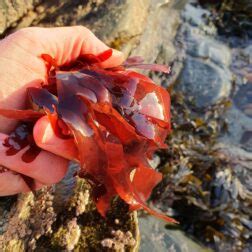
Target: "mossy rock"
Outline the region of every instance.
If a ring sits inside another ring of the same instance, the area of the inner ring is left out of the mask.
[[[61,206],[58,199],[60,186],[56,186],[52,188],[45,188],[35,193],[31,193],[20,195],[16,201],[12,202],[12,206],[9,209],[8,214],[2,215],[6,222],[0,219],[0,251],[8,252],[9,251],[69,251],[137,251],[139,242],[139,232],[136,212],[129,212],[126,204],[118,199],[114,200],[110,211],[105,219],[98,213],[93,202],[89,197],[90,187],[85,179],[76,178],[76,183],[72,192],[67,199],[61,201]],[[1,199],[2,202],[8,199]]]

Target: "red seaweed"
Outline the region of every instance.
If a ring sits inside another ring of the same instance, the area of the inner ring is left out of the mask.
[[[6,151],[6,155],[9,156],[15,155],[26,147],[28,147],[28,149],[23,153],[22,157],[21,157],[24,162],[29,163],[31,162],[37,157],[41,150],[35,143],[34,139],[32,134],[33,124],[29,123],[23,123],[17,127],[16,128],[5,140],[3,144],[4,146],[8,148]]]
[[[0,115],[1,115],[8,118],[20,120],[32,120],[40,118],[43,114],[43,113],[31,110],[31,109],[24,110],[20,110],[4,109],[0,109]]]
[[[130,57],[122,66],[108,69],[101,68],[101,63],[111,57],[113,51],[110,49],[96,56],[91,54],[83,55],[74,61],[62,66],[57,66],[56,61],[49,55],[43,54],[42,57],[46,63],[48,71],[48,82],[43,84],[40,88],[27,88],[28,97],[31,102],[33,110],[15,111],[0,111],[0,115],[11,117],[24,120],[37,118],[44,114],[48,116],[54,130],[57,135],[62,138],[73,138],[79,153],[78,159],[81,167],[79,175],[89,180],[93,188],[93,196],[100,215],[105,216],[110,207],[110,203],[113,197],[118,195],[129,205],[131,210],[142,208],[152,214],[169,222],[177,223],[175,220],[151,209],[145,203],[148,199],[153,189],[162,180],[162,174],[150,167],[148,160],[152,158],[153,154],[157,149],[166,147],[164,142],[170,130],[170,98],[167,91],[142,74],[127,69],[130,68],[140,68],[169,73],[169,68],[163,65],[151,64],[144,64],[141,57]],[[4,142],[9,148],[6,153],[16,154],[14,149],[17,130]],[[28,140],[31,134],[26,134],[24,142],[19,143],[20,148],[29,145],[33,146],[33,142]]]

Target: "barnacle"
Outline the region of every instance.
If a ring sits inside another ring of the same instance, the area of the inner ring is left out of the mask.
[[[144,64],[140,57],[131,57],[122,65],[118,67],[107,69],[102,68],[101,63],[111,57],[113,51],[110,49],[96,56],[91,54],[83,55],[73,62],[62,66],[57,66],[54,59],[49,55],[43,54],[42,57],[46,62],[48,74],[48,83],[44,83],[40,88],[27,88],[28,97],[33,107],[23,111],[0,110],[0,114],[12,118],[35,121],[42,116],[48,116],[55,133],[61,138],[73,138],[78,150],[78,160],[80,164],[79,176],[84,177],[89,181],[93,189],[93,196],[98,210],[102,216],[106,215],[113,197],[119,195],[133,209],[143,208],[150,213],[169,222],[177,222],[172,219],[149,208],[145,203],[154,188],[162,179],[162,175],[150,167],[148,161],[157,149],[166,147],[164,142],[170,130],[170,97],[166,90],[155,84],[150,78],[129,69],[133,68],[139,68],[157,71],[170,72],[166,66],[153,64]],[[26,139],[24,145],[34,145],[28,132],[29,140],[22,136],[22,142]],[[14,155],[19,149],[14,151],[15,146],[9,146],[11,150],[7,150],[7,155]],[[17,138],[17,129],[5,142],[10,145],[13,134]],[[33,160],[25,158],[27,162]]]

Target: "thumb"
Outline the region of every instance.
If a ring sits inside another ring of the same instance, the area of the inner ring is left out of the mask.
[[[34,139],[37,145],[41,148],[52,153],[67,159],[70,160],[77,160],[78,158],[78,152],[75,144],[73,139],[62,139],[56,136],[54,132],[50,122],[47,116],[44,116],[37,121],[34,127],[33,132]]]

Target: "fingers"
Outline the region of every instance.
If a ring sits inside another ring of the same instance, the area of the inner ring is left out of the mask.
[[[45,185],[56,183],[63,178],[67,170],[68,164],[68,160],[58,157],[61,156],[70,160],[77,159],[78,153],[73,139],[64,140],[57,137],[54,132],[46,115],[37,121],[33,131],[36,144],[45,150],[49,151],[42,151],[34,161],[30,163],[26,163],[22,161],[21,156],[25,149],[13,156],[6,156],[6,148],[1,144],[6,137],[4,134],[0,134],[0,164],[11,169],[12,170],[0,174],[0,196],[13,195],[22,192],[28,192],[30,189],[20,174],[13,172],[15,171],[35,179],[34,188],[32,189],[39,189]],[[53,154],[59,155],[57,157]]]
[[[59,138],[55,135],[50,123],[50,122],[47,116],[43,116],[45,117],[40,118],[36,123],[33,130],[34,139],[37,145],[41,148],[57,155],[65,158],[69,160],[77,160],[78,158],[78,152],[75,144],[73,139],[63,139]]]
[[[28,149],[25,148],[16,154],[11,156],[6,156],[6,147],[2,144],[7,135],[0,134],[0,164],[7,167],[11,170],[25,175],[33,178],[43,184],[53,184],[61,180],[64,176],[67,170],[68,166],[68,161],[64,159],[46,151],[41,151],[39,155],[35,159],[35,160],[29,163],[22,161],[22,154]],[[10,179],[10,186],[12,186],[12,183]],[[19,183],[23,183],[20,180]]]
[[[0,196],[4,196],[17,194],[18,193],[31,191],[27,185],[20,174],[17,174],[10,171],[6,171],[8,172],[0,173]]]
[[[57,64],[62,65],[74,60],[81,55],[90,53],[96,55],[110,48],[100,40],[88,29],[82,26],[74,26],[72,27],[46,28],[34,27],[26,28],[21,30],[22,36],[24,36],[29,40],[33,40],[36,45],[41,44],[40,54],[45,53],[49,54],[56,59]],[[112,57],[103,63],[103,67],[112,67],[120,65],[124,61],[124,57],[122,53],[114,49]]]
[[[28,192],[31,190],[28,186],[24,178],[22,175],[11,171],[6,171],[8,172],[0,173],[0,197],[3,196],[15,195],[15,194]],[[45,186],[45,184],[41,183],[38,181],[34,180],[34,183],[32,189],[35,190],[41,189],[41,188]]]

